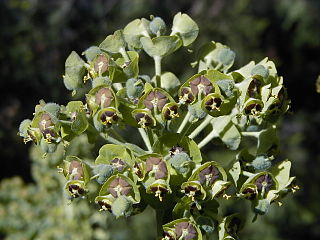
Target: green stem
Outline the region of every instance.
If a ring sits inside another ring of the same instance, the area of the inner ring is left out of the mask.
[[[159,209],[157,209],[156,212],[156,218],[157,230],[157,234],[158,238],[156,239],[160,239],[160,237],[162,237],[163,230],[162,228],[162,224],[164,216],[164,211]]]
[[[189,121],[189,120],[191,117],[191,115],[189,111],[188,111],[183,120],[177,131],[177,133],[181,133]]]
[[[213,138],[218,137],[218,135],[215,130],[212,130],[198,145],[199,148],[201,149],[203,147],[213,139]]]
[[[140,134],[149,152],[152,152],[152,148],[149,137],[148,136],[146,133],[145,129],[141,128],[138,128]]]
[[[125,48],[120,48],[119,51],[123,58],[124,58],[125,62],[130,62],[131,61],[129,56],[126,51]]]
[[[161,61],[163,59],[159,56],[154,56],[155,68],[156,83],[155,84],[156,87],[161,87]]]
[[[213,118],[211,115],[207,115],[200,125],[195,129],[194,130],[189,136],[189,138],[193,139],[194,138],[210,123]]]
[[[119,140],[116,139],[104,133],[100,133],[100,136],[106,140],[107,141],[114,144],[120,145],[124,145],[124,143],[119,141]]]
[[[241,132],[241,135],[244,136],[253,137],[257,137],[257,132]]]
[[[252,173],[247,171],[242,171],[242,175],[247,176],[245,177],[250,177],[255,174]]]

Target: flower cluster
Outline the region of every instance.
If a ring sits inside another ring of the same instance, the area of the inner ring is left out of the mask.
[[[72,139],[86,133],[90,143],[96,143],[98,139],[102,138],[109,142],[100,148],[98,157],[93,162],[73,156],[65,156],[64,166],[60,166],[66,178],[66,189],[71,199],[84,198],[90,194],[95,196],[94,200],[101,210],[110,212],[117,217],[127,217],[141,212],[150,204],[162,217],[163,233],[162,239],[202,239],[203,235],[209,235],[219,231],[219,239],[237,239],[237,232],[242,226],[239,215],[222,216],[218,214],[219,198],[224,198],[230,201],[234,199],[245,199],[251,201],[253,211],[257,214],[265,214],[272,202],[279,202],[288,192],[293,192],[298,188],[294,182],[295,178],[290,176],[291,161],[276,159],[279,152],[276,121],[290,108],[282,77],[278,76],[274,64],[266,58],[258,63],[252,62],[237,70],[229,71],[234,61],[235,55],[231,48],[213,41],[200,48],[197,59],[193,66],[198,68],[195,74],[185,81],[179,80],[172,72],[161,72],[161,60],[182,47],[189,46],[196,39],[199,30],[197,25],[188,15],[179,13],[174,18],[170,34],[162,18],[154,17],[149,20],[143,18],[132,21],[124,28],[107,37],[100,45],[91,47],[84,52],[85,60],[74,51],[70,54],[65,63],[64,85],[75,94],[81,89],[86,90],[85,101],[71,101],[65,106],[42,101],[36,106],[33,120],[25,120],[20,124],[19,134],[25,142],[32,141],[40,146],[45,153],[53,153],[60,143],[67,148]],[[229,168],[218,159],[213,159],[200,150],[214,140],[219,140],[228,150],[237,150]],[[155,76],[142,75],[139,66],[139,57],[142,49],[155,61]],[[119,132],[126,130],[126,125],[137,129],[145,144],[145,148],[129,142]],[[249,138],[255,138],[257,143],[250,152],[241,144]],[[96,182],[100,185],[98,193],[90,189],[89,182]]]

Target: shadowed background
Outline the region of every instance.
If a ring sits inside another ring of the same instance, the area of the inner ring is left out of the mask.
[[[281,123],[281,146],[283,158],[289,158],[293,163],[292,175],[296,175],[302,189],[292,197],[287,198],[283,207],[271,209],[270,214],[243,232],[243,239],[320,239],[320,230],[316,224],[320,222],[320,198],[319,194],[320,146],[318,135],[320,128],[319,96],[316,92],[315,82],[320,72],[320,0],[216,0],[208,1],[194,0],[190,1],[180,0],[173,1],[167,0],[98,0],[94,1],[86,0],[0,0],[0,74],[1,78],[0,125],[0,149],[1,161],[0,178],[4,179],[19,175],[27,185],[36,181],[31,174],[31,164],[29,152],[30,144],[24,145],[17,135],[19,123],[26,118],[31,118],[34,107],[40,99],[65,105],[71,98],[71,93],[64,88],[62,77],[64,70],[64,61],[72,50],[80,53],[90,46],[100,43],[107,35],[124,26],[133,19],[144,17],[149,18],[150,14],[162,17],[168,24],[179,10],[188,14],[198,23],[200,30],[199,37],[193,45],[200,45],[211,40],[222,42],[235,51],[236,55],[235,69],[253,60],[257,62],[266,56],[276,63],[279,75],[283,75],[292,103],[291,111]],[[179,51],[175,58],[164,61],[163,69],[171,71],[185,79],[190,76],[189,72],[191,59],[186,51]],[[141,65],[149,72],[153,72],[153,61],[142,60]],[[0,225],[0,239],[7,235]],[[127,239],[128,234],[112,239]]]

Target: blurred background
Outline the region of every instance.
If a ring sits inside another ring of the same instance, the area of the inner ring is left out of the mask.
[[[65,105],[71,98],[71,93],[64,88],[62,77],[65,59],[73,49],[80,53],[90,46],[99,44],[107,35],[124,26],[133,19],[142,17],[149,18],[150,14],[161,17],[170,24],[174,15],[179,11],[189,14],[198,24],[200,28],[199,37],[193,45],[198,46],[212,40],[222,42],[234,50],[237,56],[233,70],[253,60],[258,62],[266,56],[276,63],[279,75],[283,75],[292,103],[290,113],[280,122],[281,157],[290,159],[293,163],[292,175],[297,176],[300,191],[287,197],[283,207],[273,206],[268,215],[261,218],[253,224],[249,224],[240,234],[241,239],[264,239],[268,240],[287,239],[320,239],[320,173],[320,120],[319,95],[316,91],[316,80],[320,72],[320,0],[314,0],[174,0],[45,0],[0,0],[0,82],[1,90],[0,113],[0,239],[154,239],[154,233],[149,230],[154,226],[153,212],[148,210],[142,215],[135,216],[128,221],[114,222],[113,218],[97,212],[93,215],[91,207],[84,201],[63,209],[62,206],[66,206],[62,191],[56,191],[62,185],[60,177],[54,168],[59,158],[59,154],[43,159],[38,149],[29,144],[25,145],[17,134],[19,123],[26,118],[31,118],[34,107],[40,99]],[[180,50],[174,60],[165,60],[163,69],[174,72],[179,76],[187,78],[192,60],[188,51]],[[73,153],[90,158],[95,156],[93,146],[89,146],[85,139],[80,139],[72,148]],[[147,71],[152,68],[153,62],[143,61],[142,65]]]

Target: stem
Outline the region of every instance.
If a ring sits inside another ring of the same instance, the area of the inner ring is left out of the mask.
[[[198,144],[199,149],[201,149],[203,147],[213,139],[213,138],[218,137],[218,135],[214,129]]]
[[[244,136],[254,137],[257,137],[257,133],[255,132],[242,132],[240,133]]]
[[[119,141],[119,140],[116,139],[106,134],[102,133],[100,133],[100,136],[106,140],[107,141],[111,143],[120,145],[124,145],[124,143]]]
[[[161,61],[163,59],[159,56],[154,56],[155,68],[156,83],[155,84],[156,87],[161,87]]]
[[[126,51],[125,48],[120,48],[119,51],[123,58],[124,58],[125,62],[130,62],[131,61],[129,56]]]
[[[252,173],[247,171],[242,171],[242,175],[247,176],[245,177],[250,177],[255,174]]]
[[[157,209],[156,212],[156,217],[157,231],[157,235],[159,240],[160,238],[161,237],[162,237],[163,230],[162,229],[162,224],[164,216],[164,211],[159,209]]]
[[[193,139],[195,137],[210,123],[213,118],[211,115],[207,115],[200,125],[195,129],[194,130],[189,136],[189,138]]]
[[[152,148],[149,137],[148,136],[146,133],[146,131],[142,128],[138,128],[140,134],[149,152],[152,152]]]
[[[177,133],[181,133],[189,121],[189,120],[191,116],[190,112],[188,111],[183,120],[183,121],[177,131]]]

